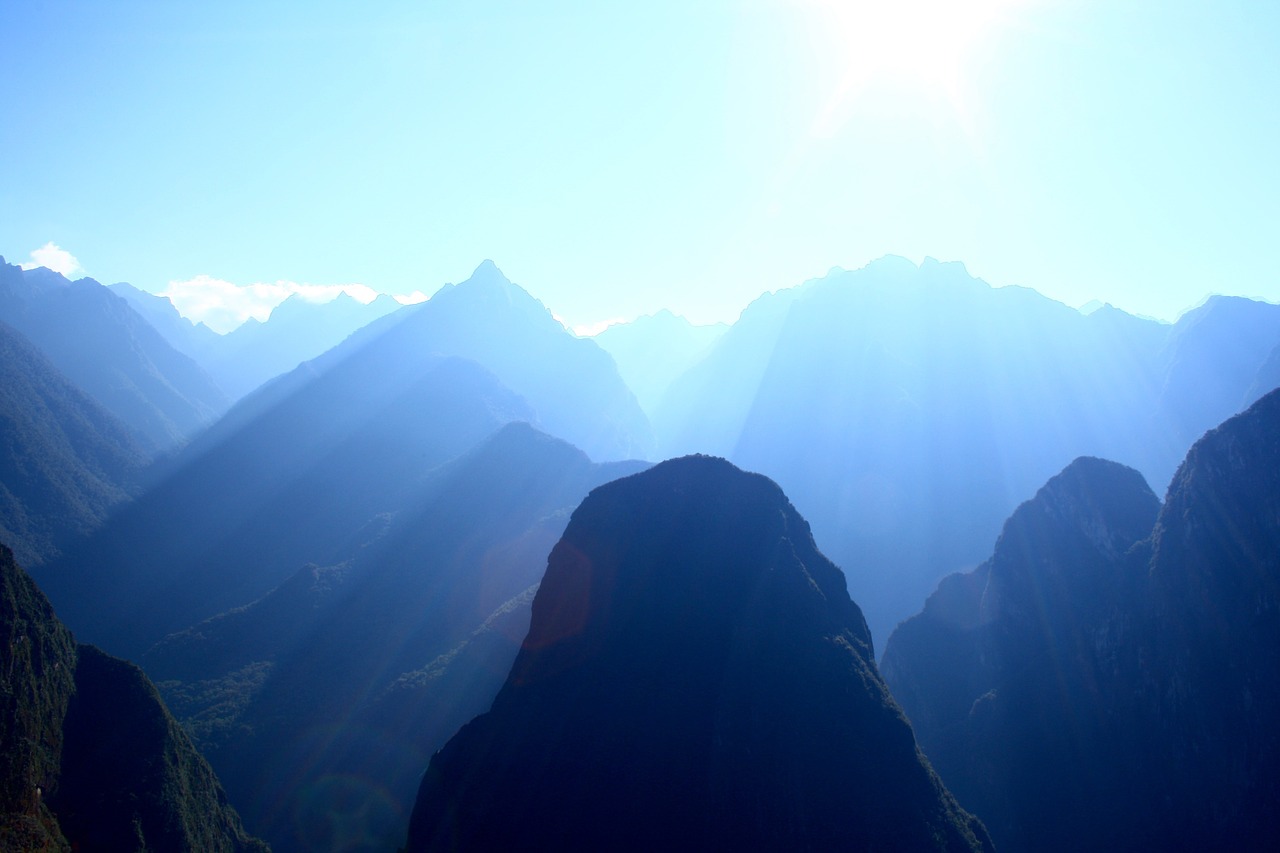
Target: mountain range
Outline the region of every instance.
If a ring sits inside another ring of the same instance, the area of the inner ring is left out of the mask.
[[[361,327],[402,307],[392,296],[382,294],[366,305],[343,292],[327,303],[314,303],[295,293],[274,308],[265,322],[250,318],[227,334],[220,335],[202,323],[197,324],[181,316],[168,298],[145,292],[126,283],[110,284],[110,289],[124,298],[151,323],[174,348],[188,356],[209,373],[231,400],[238,400],[267,381],[292,369],[332,348]]]
[[[72,281],[43,267],[25,271],[0,259],[0,320],[27,337],[71,381],[130,428],[136,441],[152,456],[176,449],[197,432],[211,424],[231,402],[213,380],[196,363],[173,348],[159,333],[123,299],[90,278]]]
[[[696,452],[716,453],[777,480],[811,521],[820,544],[846,572],[875,636],[882,639],[914,610],[943,575],[981,563],[1006,518],[1023,496],[1079,455],[1099,456],[1131,465],[1162,487],[1198,434],[1243,408],[1266,381],[1262,366],[1280,339],[1280,306],[1240,299],[1215,297],[1171,327],[1105,307],[1086,315],[1022,287],[994,288],[969,276],[961,265],[888,257],[855,272],[842,271],[754,301],[704,358],[672,384],[654,418],[660,457]]]
[[[532,297],[506,280],[489,263],[467,282],[369,325],[337,347],[255,391],[160,469],[154,486],[83,543],[79,551],[41,569],[37,579],[78,633],[118,653],[135,658],[167,634],[259,598],[305,564],[334,565],[381,532],[387,519],[413,500],[434,468],[464,452],[505,422],[522,420],[596,451],[595,459],[616,460],[648,438],[647,422],[605,353],[592,343],[572,336]],[[146,553],[138,554],[138,541],[148,541]]]
[[[989,848],[1049,848],[1270,849],[1280,832],[1272,818],[1276,660],[1275,384],[1280,378],[1280,306],[1218,296],[1168,325],[1101,305],[1078,312],[1021,287],[991,288],[956,265],[888,259],[762,296],[729,329],[701,328],[664,313],[580,339],[490,262],[427,301],[364,322],[358,302],[283,303],[242,350],[264,381],[179,427],[172,393],[191,375],[218,389],[212,351],[228,343],[148,293],[0,265],[0,529],[75,635],[146,669],[71,644],[57,667],[5,682],[18,705],[75,669],[79,700],[45,702],[94,770],[57,776],[58,792],[134,790],[133,757],[189,774],[159,783],[237,806],[246,831],[201,804],[175,807],[244,846],[260,835],[279,851],[378,850],[409,847],[508,845],[511,829],[559,846]],[[15,782],[0,809],[51,847],[83,837],[70,807],[46,815]],[[113,827],[142,795],[100,801],[90,822]],[[0,672],[26,672],[25,639],[0,646]],[[143,828],[149,846],[211,847],[223,841],[152,842],[160,829]],[[14,620],[12,637],[52,615]],[[22,574],[21,600],[44,601]],[[120,734],[132,719],[151,741]]]

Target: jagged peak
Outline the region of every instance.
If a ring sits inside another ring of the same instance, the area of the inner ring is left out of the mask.
[[[496,284],[511,285],[512,283],[491,259],[484,259],[475,269],[465,283],[470,283],[480,285],[492,285]]]

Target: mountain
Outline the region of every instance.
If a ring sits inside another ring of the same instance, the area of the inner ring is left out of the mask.
[[[219,346],[223,337],[202,322],[196,323],[181,315],[170,299],[139,289],[128,283],[122,282],[108,285],[108,289],[127,301],[174,349],[192,359],[217,380],[207,360],[208,354]],[[218,382],[224,393],[228,390],[223,382]]]
[[[1280,716],[1280,499],[1280,391],[1272,391],[1247,410],[1210,431],[1195,444],[1175,476],[1151,538],[1146,617],[1135,672],[1152,763],[1165,781],[1158,821],[1187,849],[1265,850],[1280,842],[1280,744],[1273,724]]]
[[[218,346],[208,349],[205,361],[211,374],[217,377],[233,398],[238,399],[273,377],[287,372],[338,344],[359,328],[402,307],[393,297],[383,294],[366,305],[344,293],[327,303],[313,303],[295,294],[274,308],[266,322],[250,319],[223,337]]]
[[[129,427],[145,450],[152,455],[172,451],[226,410],[230,402],[210,377],[189,358],[176,351],[126,301],[88,277],[74,282],[44,268],[26,271],[0,260],[0,319],[28,337],[62,373]]]
[[[592,340],[578,338],[568,331],[529,293],[509,281],[491,261],[484,261],[462,284],[446,285],[426,302],[411,306],[366,326],[319,361],[332,364],[369,345],[410,360],[427,353],[471,359],[485,367],[533,406],[539,428],[574,445],[599,462],[648,457],[652,451],[652,435],[648,420],[618,373],[612,358]]]
[[[0,545],[0,629],[8,639],[0,653],[5,689],[0,692],[0,847],[7,850],[168,850],[265,851],[267,846],[247,835],[209,766],[161,702],[153,686],[137,667],[75,642],[31,579],[17,566],[10,551]]]
[[[1013,849],[1269,850],[1280,840],[1274,805],[1280,795],[1280,745],[1272,729],[1280,709],[1280,560],[1280,395],[1277,390],[1205,435],[1190,450],[1159,509],[1137,472],[1093,459],[1075,462],[1011,517],[990,561],[969,575],[947,578],[920,614],[898,627],[884,653],[883,672],[915,726],[921,746],[962,803],[987,822],[997,843]]]
[[[562,532],[569,513],[593,486],[636,470],[638,463],[593,464],[581,451],[521,423],[511,423],[445,467],[435,482],[388,523],[388,532],[338,566],[304,568],[258,601],[170,636],[147,653],[142,662],[211,760],[254,832],[268,838],[275,850],[392,850],[402,838],[421,774],[429,758],[464,723],[491,703],[528,627],[529,605],[546,563],[546,556]]]
[[[734,325],[714,343],[704,357],[671,383],[658,405],[653,420],[658,458],[666,458],[698,452],[726,456],[732,453],[791,306],[807,285],[764,294],[748,305]]]
[[[398,310],[401,306],[393,297],[383,294],[366,305],[345,293],[326,303],[314,303],[295,293],[276,307],[265,322],[252,318],[226,335],[218,334],[202,323],[197,324],[182,316],[169,299],[140,290],[126,283],[110,284],[111,290],[127,300],[173,347],[199,364],[233,400],[238,400],[270,379],[287,372],[338,344],[356,330],[381,317]]]
[[[1161,398],[1162,407],[1187,448],[1207,430],[1240,411],[1259,397],[1276,387],[1280,376],[1267,376],[1262,369],[1269,356],[1280,344],[1280,306],[1238,297],[1212,296],[1202,305],[1183,315],[1173,329],[1161,357],[1164,370],[1164,386]]]
[[[598,488],[578,507],[550,557],[523,646],[491,710],[469,723],[431,760],[414,810],[406,849],[691,849],[989,849],[982,826],[958,808],[917,750],[910,728],[876,672],[868,630],[837,569],[816,550],[807,525],[775,484],[718,459],[693,457],[674,460]]]
[[[1078,456],[1117,459],[1163,488],[1200,430],[1239,410],[1274,341],[1272,316],[1280,307],[1244,300],[1215,301],[1171,327],[1105,306],[1086,315],[1023,287],[994,288],[968,275],[962,265],[890,257],[753,302],[702,361],[673,383],[654,421],[661,453],[714,452],[776,480],[811,522],[820,545],[844,568],[875,636],[885,638],[897,622],[911,614],[943,575],[980,564],[1017,502]]]
[[[1280,343],[1271,351],[1259,369],[1245,399],[1246,403],[1251,405],[1271,390],[1280,386]]]
[[[56,556],[67,539],[86,534],[102,522],[110,510],[138,489],[145,458],[127,428],[66,379],[23,335],[0,321],[0,540],[12,547],[18,558],[31,566]]]
[[[503,423],[533,417],[527,405],[474,362],[429,356],[400,360],[399,354],[370,349],[317,375],[310,362],[277,382],[283,393],[270,386],[238,404],[216,428],[186,449],[163,480],[118,513],[107,526],[37,576],[69,624],[82,635],[117,653],[137,657],[168,633],[261,597],[307,563],[334,565],[382,534],[387,522],[420,492],[436,467],[472,447]],[[149,546],[141,554],[135,544],[146,541]]]
[[[671,383],[699,361],[728,328],[726,324],[697,325],[664,309],[652,315],[642,316],[631,322],[611,325],[592,338],[598,345],[612,356],[622,377],[647,415],[652,418]]]
[[[989,560],[972,573],[947,578],[919,614],[897,627],[885,650],[881,670],[913,724],[921,747],[961,802],[984,820],[997,844],[1006,849],[1125,849],[1132,803],[1131,786],[1141,778],[1125,726],[1115,725],[1117,683],[1124,679],[1116,661],[1129,654],[1140,569],[1129,562],[1128,551],[1150,534],[1161,505],[1138,472],[1113,462],[1083,457],[1067,466],[1010,516]]]

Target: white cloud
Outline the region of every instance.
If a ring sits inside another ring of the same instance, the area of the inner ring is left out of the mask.
[[[265,322],[274,307],[296,293],[308,302],[328,303],[344,292],[366,305],[379,295],[369,286],[362,284],[324,285],[303,284],[289,281],[240,285],[201,274],[191,279],[171,282],[159,295],[169,298],[182,315],[196,322],[203,322],[215,331],[226,333],[252,318]]]
[[[430,297],[420,290],[416,290],[408,294],[399,294],[392,296],[396,301],[403,305],[412,305],[427,301]]]
[[[609,327],[621,323],[628,322],[623,318],[612,318],[604,320],[587,323],[569,327],[572,332],[579,337],[593,337],[599,334]],[[562,320],[562,325],[565,325]]]
[[[42,247],[34,250],[30,254],[31,262],[19,265],[24,269],[32,269],[40,267],[45,267],[68,277],[84,270],[78,260],[67,251],[50,241]]]

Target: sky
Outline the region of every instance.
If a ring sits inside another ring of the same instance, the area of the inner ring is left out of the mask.
[[[0,3],[0,251],[9,263],[62,263],[70,273],[177,295],[212,285],[200,304],[251,297],[237,289],[255,285],[267,294],[339,285],[420,299],[490,258],[572,327],[585,327],[669,308],[697,322],[730,321],[757,295],[889,254],[960,261],[994,286],[1024,285],[1076,307],[1095,299],[1168,320],[1217,292],[1280,301],[1272,251],[1280,242],[1280,4],[1271,0],[725,0],[610,2],[171,3],[122,1]]]

